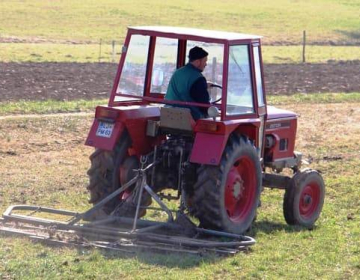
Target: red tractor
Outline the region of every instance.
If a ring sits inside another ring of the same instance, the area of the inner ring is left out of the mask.
[[[97,214],[129,216],[136,214],[135,218],[142,217],[154,198],[179,200],[179,210],[197,218],[201,227],[240,234],[246,231],[255,219],[263,187],[279,188],[285,190],[283,207],[285,219],[288,224],[311,228],[319,216],[323,206],[325,190],[323,179],[317,171],[309,169],[300,170],[301,154],[294,151],[297,123],[297,114],[266,105],[260,37],[246,34],[173,27],[130,27],[122,51],[120,62],[108,105],[97,107],[93,124],[85,144],[97,148],[90,157],[91,167],[88,172],[90,183],[88,187],[91,197],[89,201],[95,205],[132,179],[140,168],[146,169],[146,183],[150,188],[140,191],[134,183],[119,195],[107,202]],[[220,85],[211,90],[212,104],[195,103],[165,100],[164,96],[172,73],[186,64],[188,50],[197,45],[209,52],[208,66],[203,73],[207,80]],[[208,107],[208,118],[194,120],[187,106]],[[293,177],[279,174],[285,168],[293,169]],[[171,195],[162,193],[163,189],[174,189]],[[136,198],[141,207],[136,208]]]

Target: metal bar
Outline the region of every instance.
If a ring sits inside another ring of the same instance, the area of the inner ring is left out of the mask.
[[[140,206],[141,209],[154,210],[161,211],[165,211],[161,208],[155,207],[148,206],[150,207],[144,207]],[[169,209],[170,212],[175,213],[179,211],[177,210],[173,210]]]
[[[111,200],[127,189],[129,187],[137,181],[139,176],[137,174],[135,177],[128,182],[122,187],[115,191],[105,198],[91,208],[85,212],[79,215],[69,222],[69,225],[73,225],[77,222],[83,219],[85,219],[89,217],[96,211],[102,207]]]
[[[24,210],[33,211],[44,212],[69,216],[74,216],[79,214],[80,213],[76,212],[65,210],[50,208],[37,206],[23,205],[11,205],[13,206],[9,206],[3,214],[3,216],[8,216],[12,215],[12,211],[17,210]]]
[[[241,240],[243,240],[244,236],[242,235],[235,234],[226,232],[224,232],[213,230],[201,228],[196,228],[196,230],[197,232],[206,234],[210,235],[223,237],[234,238]]]
[[[145,181],[146,180],[144,174],[141,174],[141,179],[140,183],[138,180],[136,189],[137,189],[139,184],[140,184],[139,189],[137,205],[134,219],[132,231],[135,231],[137,222],[138,219],[140,206],[143,192],[144,186],[146,184]]]
[[[136,233],[140,233],[149,232],[150,231],[159,229],[166,226],[166,224],[159,224],[155,225],[147,227],[140,229],[136,229],[135,233],[136,231]]]
[[[279,174],[274,174],[264,173],[263,176],[263,182],[262,182],[264,187],[267,187],[281,189],[286,189],[286,187],[288,184],[291,178],[287,176]]]
[[[145,189],[152,197],[160,206],[167,214],[168,216],[168,221],[174,221],[172,213],[168,208],[161,200],[153,191],[149,186],[145,184],[144,187]]]
[[[245,241],[240,241],[222,242],[208,241],[197,239],[172,237],[156,235],[147,233],[149,234],[143,235],[141,235],[137,238],[144,238],[145,240],[149,240],[162,242],[170,244],[193,247],[207,248],[222,247],[235,247],[246,246],[247,244],[252,245]]]
[[[224,232],[217,231],[213,230],[198,228],[196,228],[196,231],[202,233],[214,236],[225,237],[231,238],[235,238],[241,240],[241,242],[245,242],[244,245],[245,246],[254,245],[256,242],[254,238],[248,236],[240,235]]]
[[[26,215],[22,215],[13,213],[12,212],[16,210],[23,210],[30,211],[28,210],[38,211],[38,213],[48,213],[67,216],[72,216],[77,217],[75,216],[81,215],[79,213],[65,210],[61,210],[50,208],[36,206],[22,205],[14,205],[9,207],[8,207],[4,213],[3,214],[4,219],[7,220],[14,220],[22,222],[27,222],[31,221],[32,223],[43,224],[53,224],[51,223],[67,224],[68,222],[57,221],[43,218],[34,217]]]

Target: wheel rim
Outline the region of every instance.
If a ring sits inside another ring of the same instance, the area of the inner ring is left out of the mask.
[[[123,163],[119,166],[118,171],[118,184],[120,188],[122,186],[132,179],[135,175],[134,170],[138,168],[139,164],[136,158],[127,156]],[[132,185],[130,187],[120,194],[119,199],[120,197],[120,201],[125,200],[130,196],[133,190],[133,189]]]
[[[248,156],[244,156],[236,160],[234,164],[231,168],[228,174],[225,190],[225,208],[228,216],[233,222],[238,223],[242,222],[250,213],[254,203],[254,199],[256,192],[256,173],[255,166],[252,160]]]
[[[311,218],[318,208],[320,200],[320,187],[314,181],[313,183],[307,184],[303,189],[300,196],[299,208],[300,214],[302,217],[306,219]]]

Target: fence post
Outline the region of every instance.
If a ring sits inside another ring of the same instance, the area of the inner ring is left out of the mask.
[[[306,55],[305,51],[306,41],[306,32],[304,29],[303,34],[303,43],[302,58],[302,62],[305,63],[306,61]]]
[[[113,39],[112,44],[112,63],[116,62],[115,61],[115,42]]]
[[[98,59],[100,64],[101,60],[101,51],[102,43],[102,39],[100,39],[99,46],[99,58]]]

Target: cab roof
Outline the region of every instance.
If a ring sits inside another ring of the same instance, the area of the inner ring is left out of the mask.
[[[127,28],[134,33],[138,33],[143,35],[160,36],[173,37],[177,38],[194,37],[217,40],[225,41],[248,40],[257,40],[262,37],[257,35],[246,34],[231,32],[220,31],[199,29],[193,28],[176,27],[166,26],[131,26]]]

